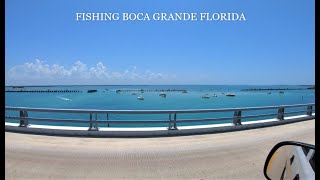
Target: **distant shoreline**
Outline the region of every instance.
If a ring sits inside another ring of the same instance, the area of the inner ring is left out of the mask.
[[[4,87],[8,87],[16,88],[31,87],[50,87],[67,86],[310,86],[314,88],[315,85],[223,85],[219,84],[215,85],[201,84],[192,84],[176,85],[172,84],[162,85],[157,84],[151,85],[142,85],[144,84],[133,85],[128,84],[126,85],[24,85],[26,86],[18,85],[9,85]],[[251,88],[254,89],[263,89],[261,88]],[[283,90],[287,90],[285,87]],[[278,89],[276,88],[275,88],[273,89]],[[300,89],[305,89],[303,88],[302,88]]]
[[[303,88],[257,88],[245,89],[240,90],[242,91],[257,91],[272,90],[313,90],[315,89],[314,85],[313,87]]]

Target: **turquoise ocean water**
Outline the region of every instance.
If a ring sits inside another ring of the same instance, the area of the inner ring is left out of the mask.
[[[198,109],[238,108],[243,107],[272,106],[281,105],[303,104],[315,102],[315,90],[281,90],[285,92],[280,95],[279,90],[249,91],[241,91],[242,89],[255,88],[306,88],[310,86],[283,86],[275,85],[276,86],[231,85],[152,85],[147,86],[63,86],[41,87],[24,87],[23,90],[79,90],[84,92],[72,93],[18,93],[6,92],[5,97],[5,106],[22,107],[45,108],[74,109],[90,109],[113,110],[165,110]],[[110,114],[110,120],[167,120],[169,115],[128,115]],[[35,113],[29,112],[29,117],[34,117],[74,119],[79,119],[88,120],[90,116],[86,114],[40,113]],[[186,119],[209,118],[233,116],[232,112],[226,113],[212,113],[190,114],[178,114],[176,119]],[[159,96],[159,92],[150,92],[138,93],[132,96],[132,92],[126,92],[116,93],[115,90],[127,90],[125,89],[148,90],[167,90],[165,89],[187,90],[189,93],[173,92],[166,92],[166,98]],[[112,124],[111,127],[127,127],[136,126],[140,127],[153,126],[168,126],[168,124],[157,124],[147,125],[141,124],[137,125],[129,124]],[[51,122],[30,122],[30,124],[72,125],[83,126],[87,127],[89,124],[74,124]],[[243,112],[242,116],[265,113],[276,113],[276,110],[266,110],[262,111]],[[207,124],[231,122],[230,119],[225,121],[199,123],[180,123],[179,126],[188,125]],[[11,115],[18,116],[18,112],[7,111],[6,114]],[[97,119],[106,120],[106,115],[99,115]],[[237,95],[233,97],[225,96],[226,93],[233,93]],[[86,93],[91,89],[99,90],[95,93]],[[138,100],[137,97],[142,94],[145,100]],[[6,87],[6,90],[21,90],[10,87]],[[205,94],[209,94],[210,98],[200,98]],[[289,111],[294,111],[301,110],[301,108],[293,108]],[[242,121],[247,121],[258,120],[257,119],[245,119]],[[5,121],[18,122],[14,120],[7,120]],[[214,93],[218,97],[213,97]]]

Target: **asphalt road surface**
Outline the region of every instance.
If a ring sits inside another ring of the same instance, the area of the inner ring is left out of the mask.
[[[195,180],[228,179],[265,179],[263,172],[263,168],[266,157],[273,146],[280,141],[298,141],[313,144],[315,144],[315,120],[309,120],[307,121],[271,127],[233,132],[204,135],[185,136],[175,137],[141,138],[94,138],[72,137],[61,137],[25,134],[5,132],[5,179],[114,179],[191,179]]]

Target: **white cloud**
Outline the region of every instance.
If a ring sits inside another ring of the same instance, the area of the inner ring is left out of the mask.
[[[85,64],[80,61],[76,61],[70,68],[65,68],[64,66],[57,64],[53,64],[51,65],[43,61],[37,59],[33,62],[27,62],[21,65],[18,65],[11,68],[6,72],[6,85],[11,85],[20,84],[25,85],[68,84],[140,84],[150,83],[153,84],[165,84],[167,79],[168,80],[176,77],[175,76],[147,70],[143,73],[138,71],[136,66],[131,67],[123,71],[112,71],[105,66],[102,62],[98,62],[95,66],[89,67]]]

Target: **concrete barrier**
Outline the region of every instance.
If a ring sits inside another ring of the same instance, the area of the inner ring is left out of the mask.
[[[156,137],[177,136],[192,135],[201,134],[218,133],[244,130],[274,126],[297,122],[314,119],[316,114],[312,114],[311,116],[307,115],[303,115],[287,117],[283,120],[275,119],[267,119],[263,120],[242,122],[242,125],[234,125],[233,123],[217,124],[208,125],[186,126],[180,126],[179,129],[174,130],[170,130],[165,127],[143,128],[126,128],[104,127],[99,128],[99,131],[88,131],[87,127],[56,126],[38,125],[31,124],[26,127],[19,127],[18,123],[5,122],[5,131],[12,132],[47,135],[60,136],[100,137]]]

